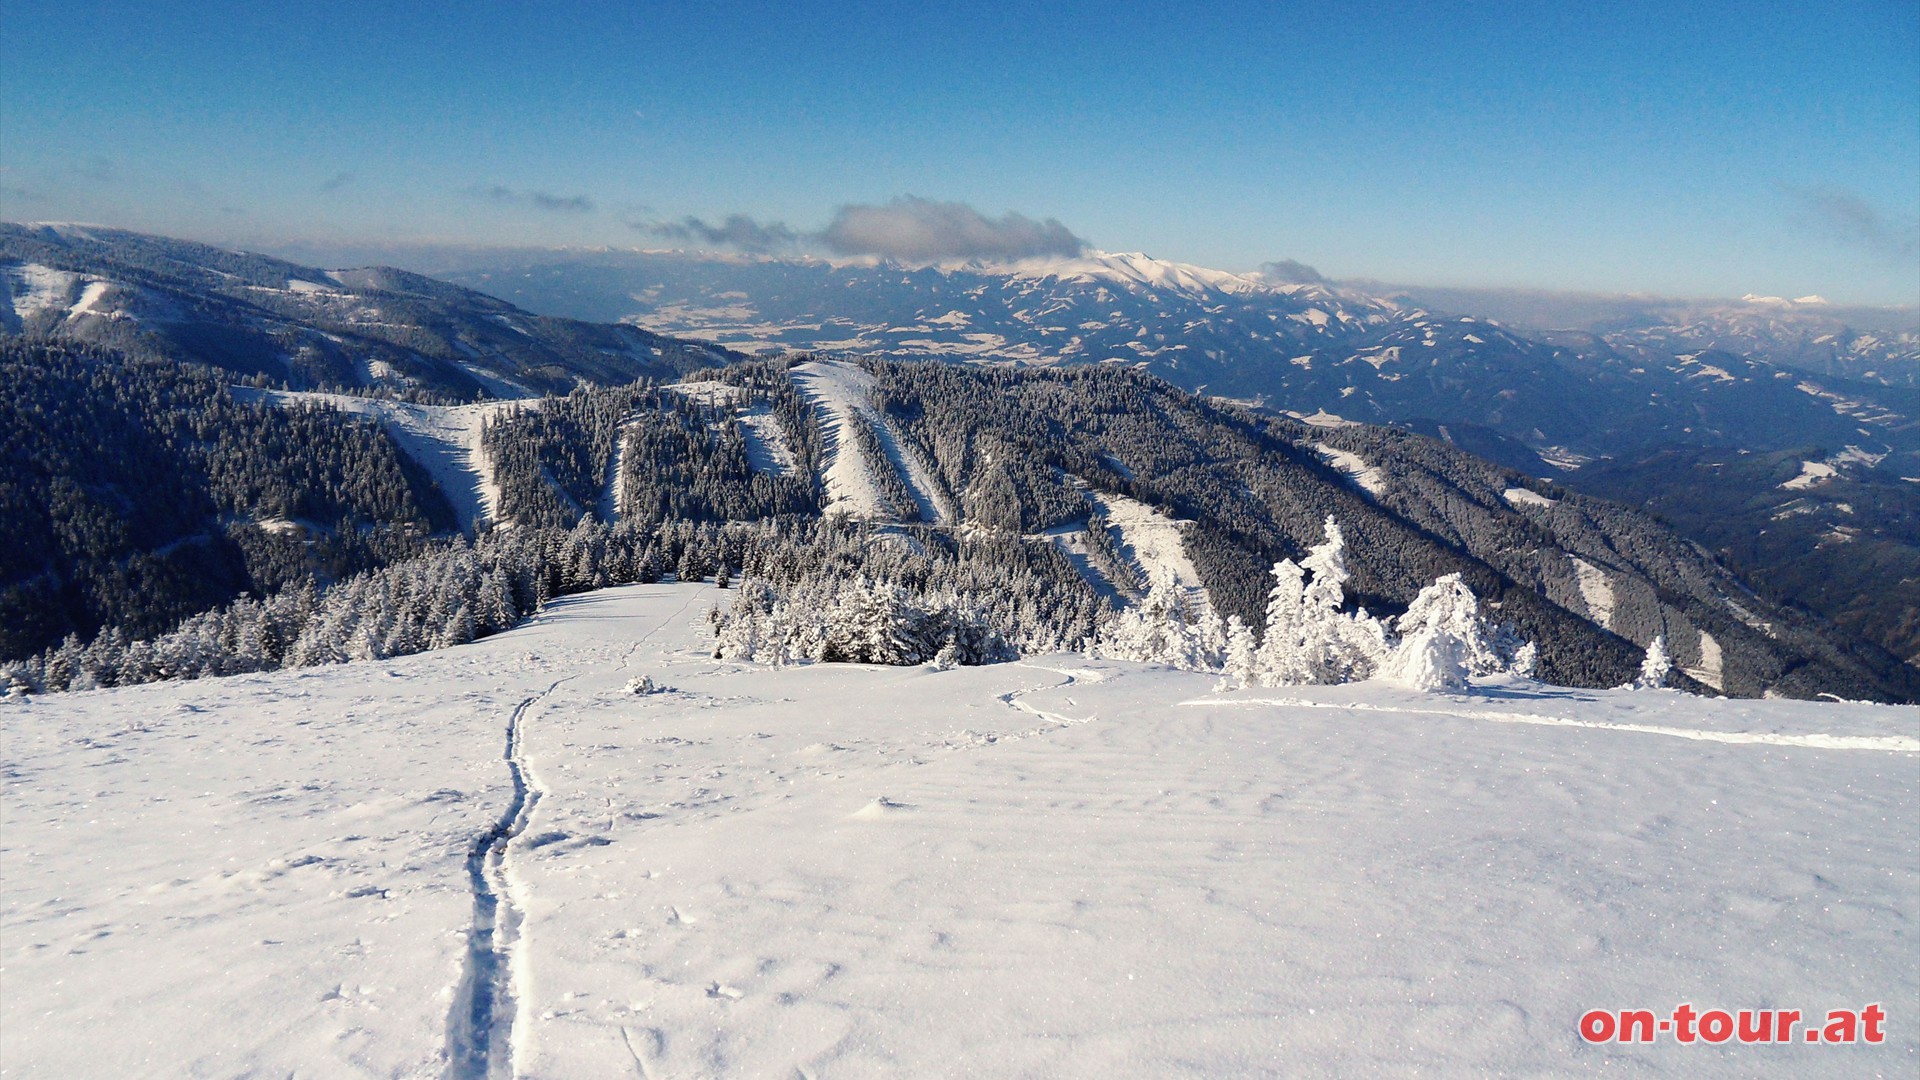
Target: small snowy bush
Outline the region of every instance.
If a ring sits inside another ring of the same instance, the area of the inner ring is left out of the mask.
[[[1672,671],[1672,663],[1664,642],[1664,635],[1656,635],[1648,645],[1639,676],[1632,685],[1635,689],[1656,689],[1665,687]]]

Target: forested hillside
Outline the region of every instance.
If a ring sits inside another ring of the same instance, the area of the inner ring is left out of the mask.
[[[133,634],[150,634],[245,590],[263,595],[315,576],[320,582],[419,551],[429,535],[452,527],[444,501],[417,467],[397,450],[378,425],[324,408],[264,409],[237,404],[216,371],[71,343],[0,339],[0,600],[0,656],[22,656],[72,632],[86,636],[111,623]]]
[[[1456,574],[1494,620],[1538,648],[1533,670],[1551,682],[1604,687],[1632,680],[1657,639],[1672,656],[1682,685],[1731,693],[1920,700],[1913,668],[1838,628],[1756,594],[1708,554],[1636,510],[1566,492],[1414,433],[1355,425],[1316,426],[1198,397],[1142,371],[1108,365],[1040,370],[796,357],[740,362],[663,383],[643,380],[494,405],[467,430],[462,476],[486,488],[487,514],[463,519],[450,510],[446,461],[422,467],[432,432],[396,429],[394,413],[336,409],[363,399],[229,391],[231,371],[41,337],[5,343],[5,482],[4,657],[22,658],[74,636],[32,670],[66,672],[85,654],[97,670],[217,672],[261,664],[402,652],[491,632],[556,592],[663,576],[746,575],[829,612],[876,611],[922,641],[832,645],[830,627],[810,656],[923,656],[946,635],[964,660],[1092,642],[1123,609],[1172,604],[1191,615],[1263,626],[1276,561],[1302,559],[1332,519],[1346,535],[1345,603],[1390,619],[1435,581]],[[185,657],[161,666],[122,660],[163,640]],[[729,542],[688,543],[685,530],[722,528]],[[85,640],[106,629],[111,642],[88,655]],[[478,528],[478,548],[457,537],[463,521]],[[398,579],[383,568],[417,559]]]

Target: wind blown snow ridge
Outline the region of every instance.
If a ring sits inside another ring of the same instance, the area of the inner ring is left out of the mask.
[[[1819,733],[1794,734],[1718,731],[1629,723],[1610,723],[1536,714],[1430,708],[1411,709],[1358,702],[1335,702],[1288,698],[1208,698],[1179,702],[1183,706],[1274,706],[1402,713],[1411,711],[1504,723],[1587,728],[1655,734],[1697,741],[1908,753],[1920,753],[1920,739],[1906,736],[1854,736]]]
[[[506,846],[525,826],[542,792],[532,784],[522,753],[524,718],[528,710],[568,679],[561,679],[516,705],[508,723],[505,759],[509,767],[514,795],[498,821],[471,844],[466,864],[474,899],[466,965],[449,1019],[448,1046],[449,1080],[480,1080],[512,1074],[510,1052],[516,1008],[511,961],[503,967],[501,960],[516,945],[522,913],[514,906],[505,866]]]

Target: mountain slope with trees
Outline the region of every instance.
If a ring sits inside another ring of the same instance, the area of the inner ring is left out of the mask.
[[[362,392],[442,404],[566,391],[578,383],[604,384],[665,377],[727,361],[724,351],[623,326],[540,316],[444,281],[382,266],[332,272],[259,255],[116,229],[89,226],[0,224],[0,334],[101,345],[138,357],[210,363],[258,385],[285,389]]]
[[[1488,619],[1537,644],[1534,671],[1555,682],[1604,687],[1633,680],[1656,639],[1671,653],[1683,685],[1731,693],[1920,700],[1914,668],[1837,626],[1758,594],[1715,557],[1642,513],[1557,487],[1407,431],[1326,421],[1307,423],[1193,394],[1131,365],[1070,365],[1041,369],[787,356],[683,373],[678,381],[571,382],[565,394],[500,404],[476,439],[498,510],[492,533],[462,540],[444,492],[379,423],[292,395],[234,395],[235,369],[80,342],[45,328],[3,340],[8,471],[4,478],[6,658],[19,659],[60,643],[68,667],[90,637],[109,633],[126,648],[214,608],[226,612],[192,631],[208,671],[261,619],[281,626],[355,580],[365,580],[332,632],[360,634],[303,652],[325,658],[415,648],[486,632],[549,595],[617,581],[749,575],[789,592],[862,577],[956,633],[967,626],[972,654],[1096,640],[1121,610],[1146,605],[1174,558],[1198,615],[1266,626],[1274,564],[1306,557],[1333,518],[1346,536],[1345,608],[1393,620],[1439,579],[1456,580],[1485,606]],[[460,595],[438,598],[379,576],[404,559]],[[521,584],[474,595],[491,576],[446,562],[478,557]],[[850,502],[829,489],[857,480],[872,490]],[[511,538],[511,555],[479,554]]]

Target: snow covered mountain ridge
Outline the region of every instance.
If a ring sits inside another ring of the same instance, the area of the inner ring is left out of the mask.
[[[573,530],[587,513],[648,529],[665,520],[709,522],[850,516],[885,529],[933,530],[963,545],[978,536],[1018,537],[1030,555],[1112,603],[1138,601],[1153,577],[1127,554],[1185,548],[1183,588],[1207,590],[1224,616],[1258,619],[1272,562],[1306,552],[1329,514],[1357,529],[1358,602],[1390,615],[1451,570],[1541,643],[1543,672],[1578,684],[1617,685],[1658,635],[1700,686],[1745,694],[1772,692],[1908,699],[1898,662],[1755,596],[1744,582],[1655,523],[1403,433],[1359,426],[1301,426],[1181,393],[1132,364],[1054,362],[1023,373],[993,365],[740,362],[737,354],[612,327],[543,318],[490,297],[400,271],[329,272],[150,237],[84,237],[5,236],[31,257],[12,265],[65,269],[66,308],[0,339],[21,392],[96,436],[83,448],[63,429],[21,424],[32,464],[4,568],[7,651],[16,658],[126,618],[123,633],[140,638],[246,590],[262,597],[315,573],[322,583],[403,559],[456,530]],[[966,311],[999,311],[1006,324],[1088,340],[1113,326],[1077,314],[1119,311],[1154,320],[1121,342],[1149,371],[1188,372],[1208,334],[1245,331],[1359,348],[1337,364],[1303,352],[1280,367],[1343,379],[1370,373],[1380,394],[1410,383],[1423,349],[1431,372],[1452,347],[1522,349],[1527,343],[1474,318],[1339,307],[1317,286],[1278,285],[1258,294],[1121,257],[1095,268],[1132,282],[1003,277],[997,294],[977,278],[873,267],[860,272],[933,298],[927,331],[991,337]],[[88,275],[168,297],[180,315],[123,338],[107,333],[131,320],[74,312]],[[517,379],[574,388],[533,408],[459,406],[446,356]],[[847,288],[835,267],[765,261],[726,264],[768,275],[766,296],[807,296],[824,288],[884,306],[888,294]],[[723,363],[694,382],[633,385],[632,355],[605,351],[620,340],[649,342],[650,371]],[[1182,288],[1223,286],[1178,326],[1143,278]],[[166,436],[182,419],[155,406],[202,408],[210,438],[183,444]],[[1743,370],[1690,355],[1682,366],[1711,388]],[[1893,459],[1860,441],[1838,473]],[[490,369],[460,348],[519,342]],[[69,515],[100,515],[115,528],[75,530],[59,524]],[[361,381],[390,355],[414,370]],[[353,394],[407,395],[415,401],[360,402]],[[1072,276],[1088,267],[1056,260],[1043,264]],[[1516,405],[1467,381],[1464,393]],[[338,317],[336,292],[359,322]]]
[[[1671,305],[1651,300],[1605,304],[1580,316],[1588,330],[1537,331],[1412,296],[1285,280],[1311,274],[1278,266],[1271,277],[1225,273],[1127,254],[931,266],[670,253],[578,252],[453,271],[455,279],[529,307],[709,338],[742,352],[769,355],[792,349],[1040,367],[1101,364],[1140,367],[1191,391],[1330,424],[1352,421],[1406,427],[1532,475],[1633,504],[1659,499],[1675,520],[1732,521],[1727,529],[1697,528],[1688,537],[1790,599],[1855,626],[1904,657],[1920,662],[1920,549],[1910,522],[1920,514],[1920,329],[1810,302]],[[1817,571],[1804,572],[1780,538],[1767,493],[1783,480],[1744,466],[1714,473],[1665,468],[1669,452],[1826,460],[1850,446],[1873,459],[1849,470],[1871,497],[1841,498],[1852,518],[1808,539],[1821,546]],[[1748,479],[1756,486],[1734,499],[1726,485]]]

